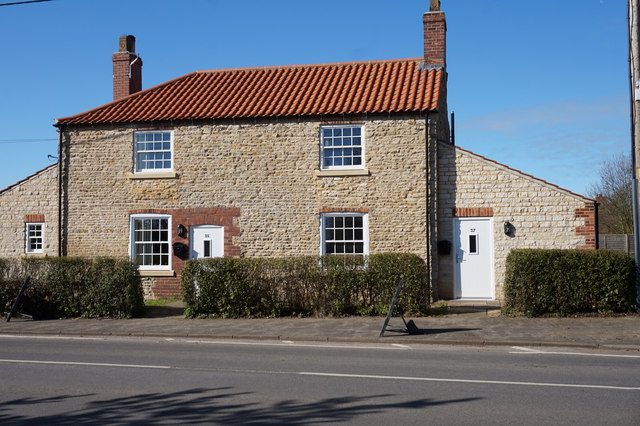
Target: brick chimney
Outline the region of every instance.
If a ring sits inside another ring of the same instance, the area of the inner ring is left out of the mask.
[[[113,69],[113,97],[114,101],[142,90],[142,75],[141,71],[142,65],[142,61],[135,51],[135,37],[132,35],[122,35],[119,40],[119,50],[112,55]]]
[[[424,34],[424,63],[425,67],[446,67],[446,24],[444,12],[440,11],[440,0],[430,0],[430,11],[423,14]]]

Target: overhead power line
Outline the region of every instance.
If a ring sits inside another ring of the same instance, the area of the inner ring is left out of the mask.
[[[24,0],[26,1],[21,1],[6,3],[0,3],[0,6],[23,5],[22,4],[34,3],[43,2],[54,1],[52,0]]]
[[[34,143],[45,142],[56,141],[59,139],[53,138],[42,138],[40,139],[0,139],[0,144],[21,143]]]

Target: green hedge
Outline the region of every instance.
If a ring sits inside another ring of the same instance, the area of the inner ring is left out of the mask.
[[[57,258],[0,259],[0,313],[9,312],[26,277],[30,276],[30,282],[24,295],[23,306],[29,305],[42,316],[50,318],[71,317],[130,317],[140,315],[144,308],[143,294],[140,276],[135,266],[128,260],[105,258],[90,259],[69,257]]]
[[[569,315],[569,314],[603,312],[612,313],[633,312],[635,300],[635,261],[623,253],[601,250],[597,251],[575,250],[512,250],[507,257],[505,285],[505,307],[507,312],[532,316],[548,314]]]
[[[365,257],[328,256],[320,257],[262,258],[220,258],[188,261],[181,273],[181,293],[187,307],[186,314],[194,316],[235,317],[271,317],[295,315],[373,315],[386,313],[399,281],[404,280],[403,292],[397,306],[399,311],[426,312],[429,304],[429,287],[425,262],[415,254],[378,254]]]

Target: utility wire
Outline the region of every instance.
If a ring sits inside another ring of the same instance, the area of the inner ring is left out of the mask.
[[[56,141],[59,139],[53,138],[44,138],[40,139],[0,139],[0,144],[4,144],[23,143],[36,143],[45,142]]]
[[[34,3],[43,2],[54,1],[52,0],[27,0],[25,1],[21,1],[6,3],[0,3],[0,6],[23,5],[22,4]]]

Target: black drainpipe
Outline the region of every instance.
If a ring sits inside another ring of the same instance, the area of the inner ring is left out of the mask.
[[[429,178],[430,174],[429,141],[429,114],[428,110],[425,114],[425,143],[426,165],[425,173],[426,177],[426,251],[426,256],[427,274],[429,281],[429,290],[430,288],[428,299],[430,305],[431,303],[431,297],[433,293],[433,284],[431,274],[430,238],[430,210],[431,206],[430,199],[430,182]]]
[[[453,110],[451,113],[451,123],[450,136],[450,140],[452,145],[455,145],[455,115]]]
[[[58,132],[59,136],[58,145],[58,257],[62,257],[62,127],[58,125]]]

